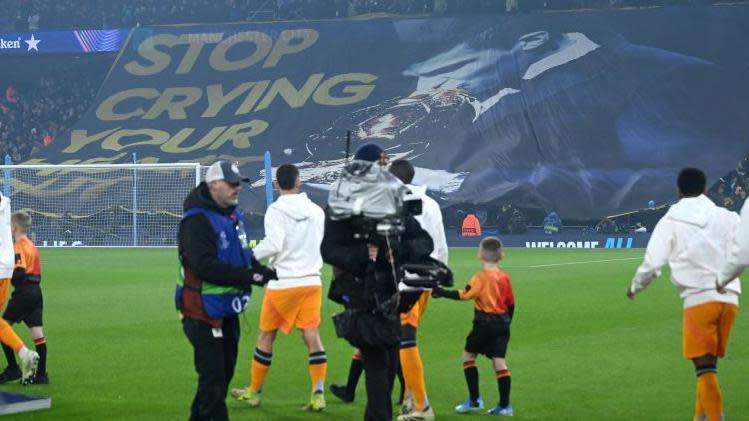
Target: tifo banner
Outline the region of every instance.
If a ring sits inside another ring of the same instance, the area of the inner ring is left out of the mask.
[[[444,18],[417,18],[137,28],[133,31],[92,106],[74,129],[28,163],[89,163],[130,162],[135,151],[140,162],[210,162],[219,157],[237,161],[259,186],[264,185],[263,152],[270,150],[275,166],[286,161],[300,165],[303,179],[321,201],[343,164],[346,129],[353,132],[353,149],[367,141],[379,141],[393,158],[409,158],[417,167],[417,183],[426,184],[444,204],[506,202],[522,207],[541,207],[558,212],[563,218],[591,218],[643,207],[650,199],[660,203],[675,199],[675,175],[683,165],[703,167],[712,179],[728,171],[746,154],[749,131],[749,31],[749,6],[725,6]],[[261,187],[246,195],[244,207],[257,210],[266,206]]]
[[[115,52],[119,51],[127,37],[129,31],[125,29],[114,29],[110,30],[81,30],[38,32],[0,32],[0,55],[31,55],[69,53],[73,54],[82,53]]]

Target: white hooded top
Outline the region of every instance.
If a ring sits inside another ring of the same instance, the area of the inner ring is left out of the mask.
[[[420,224],[421,228],[425,230],[433,240],[434,248],[430,256],[446,265],[448,264],[448,250],[441,211],[439,204],[433,199],[426,195],[426,187],[413,185],[407,185],[411,193],[422,200],[422,214],[414,217]]]
[[[697,197],[684,198],[672,206],[660,221],[656,224],[648,244],[643,262],[637,270],[630,287],[631,292],[636,293],[644,289],[661,273],[660,268],[667,262],[671,269],[671,280],[678,290],[686,308],[713,301],[730,303],[738,305],[738,297],[741,291],[737,277],[727,284],[725,295],[716,291],[716,283],[718,274],[725,264],[734,235],[739,222],[739,216],[735,213],[719,207],[703,194]]]
[[[323,239],[325,215],[322,209],[311,201],[305,193],[282,195],[268,207],[264,220],[265,237],[261,243],[252,250],[256,259],[270,258],[269,265],[276,270],[279,279],[270,281],[266,287],[268,289],[282,289],[307,286],[321,286],[321,271],[323,264],[320,248]]]
[[[15,262],[12,234],[11,231],[11,206],[10,199],[0,193],[0,279],[7,279],[11,278],[14,270]]]
[[[736,278],[749,266],[749,200],[746,200],[741,210],[741,221],[736,232],[728,255],[726,264],[721,271],[720,278],[721,286]]]

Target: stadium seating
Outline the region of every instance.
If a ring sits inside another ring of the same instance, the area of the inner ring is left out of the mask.
[[[463,0],[277,0],[226,0],[222,1],[200,0],[114,0],[36,0],[32,1],[13,1],[0,17],[0,31],[15,31],[83,28],[92,29],[130,27],[137,25],[226,22],[281,19],[319,19],[340,18],[371,13],[414,14],[457,14],[476,13],[605,8],[647,7],[689,3],[700,4],[717,2],[714,0],[692,0],[688,2],[680,0]]]

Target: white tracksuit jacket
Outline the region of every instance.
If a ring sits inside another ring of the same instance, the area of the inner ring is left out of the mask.
[[[11,228],[11,200],[0,193],[0,279],[8,279],[12,277],[15,265],[15,258]]]
[[[671,280],[679,292],[684,304],[684,309],[712,301],[724,302],[738,305],[738,301],[741,289],[737,278],[727,284],[725,295],[715,290],[719,272],[724,268],[739,221],[739,216],[735,213],[719,207],[703,194],[697,197],[684,198],[672,206],[663,218],[656,224],[648,244],[643,262],[638,268],[629,288],[634,294],[647,287],[660,273],[660,268],[667,262],[671,269]]]
[[[311,201],[305,193],[282,195],[273,203],[269,206],[264,219],[265,237],[261,243],[253,249],[254,256],[259,259],[270,258],[270,266],[276,270],[279,279],[270,281],[266,287],[268,289],[282,289],[307,286],[321,286],[321,271],[323,264],[320,247],[323,238],[325,217],[322,209]]]

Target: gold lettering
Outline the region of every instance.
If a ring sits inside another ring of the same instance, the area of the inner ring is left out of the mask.
[[[209,57],[209,62],[212,68],[218,71],[232,71],[244,69],[252,66],[267,56],[271,49],[273,42],[269,36],[263,33],[254,31],[247,31],[238,33],[227,38],[222,41],[214,48]],[[238,60],[229,60],[226,53],[233,47],[244,43],[254,44],[254,51],[250,55]]]
[[[262,68],[268,68],[275,67],[284,55],[299,53],[313,45],[319,39],[319,34],[316,30],[310,29],[303,29],[301,30],[286,30],[282,31],[266,61],[265,61]],[[299,40],[298,42],[292,43],[292,40]]]
[[[138,163],[143,164],[155,164],[160,162],[160,159],[157,157],[143,157],[145,158],[138,159]]]
[[[81,199],[85,201],[97,199],[108,193],[112,187],[125,182],[131,181],[130,177],[126,176],[120,176],[120,177],[97,179],[92,179],[89,177],[79,177],[74,179],[68,186],[71,192],[78,191]]]
[[[31,158],[21,163],[24,165],[48,165],[48,164],[45,158]],[[68,161],[76,161],[71,163],[74,164],[78,162],[78,160],[77,159],[73,159]]]
[[[246,149],[250,147],[250,138],[258,135],[265,131],[270,126],[268,122],[261,120],[253,120],[247,123],[237,124],[229,127],[207,150],[215,150],[223,146],[226,142],[231,141],[234,148],[239,149]],[[247,132],[243,130],[248,129]]]
[[[84,160],[79,162],[81,164],[99,164],[112,163],[120,160],[126,157],[126,153],[122,152],[111,157],[97,157]]]
[[[314,102],[321,105],[336,106],[353,104],[361,101],[367,98],[376,86],[369,84],[375,81],[377,77],[373,75],[364,73],[348,73],[335,76],[321,83],[313,95]],[[347,82],[360,82],[364,85],[348,85],[342,88],[342,92],[350,95],[344,96],[332,96],[331,90],[339,84]]]
[[[62,152],[65,153],[74,153],[91,143],[99,141],[119,129],[118,127],[88,136],[88,130],[71,130],[71,138],[70,145],[65,148]],[[80,162],[75,158],[73,164]]]
[[[99,104],[96,111],[97,118],[102,121],[117,121],[126,120],[136,116],[144,115],[144,108],[140,107],[132,111],[123,113],[117,112],[114,108],[120,103],[131,98],[141,98],[149,100],[159,97],[159,91],[153,88],[134,88],[119,92],[110,96]]]
[[[143,128],[141,129],[123,129],[116,132],[107,137],[102,143],[101,148],[107,150],[119,151],[126,148],[131,147],[153,145],[160,145],[166,142],[169,138],[169,133],[165,131],[154,129]],[[148,139],[127,144],[119,143],[123,138],[134,137],[142,137],[144,136],[149,137]]]
[[[315,73],[310,76],[301,89],[297,90],[285,77],[275,81],[263,99],[258,105],[255,111],[266,109],[270,105],[277,95],[281,96],[291,108],[298,108],[304,105],[320,82],[324,78],[324,73]]]
[[[80,159],[70,159],[54,164],[49,163],[46,159],[42,158],[43,159],[33,158],[22,163],[25,165],[65,165],[84,164],[107,163],[112,163],[125,157],[126,153],[125,152],[114,155],[116,156],[105,158],[107,157],[91,158],[84,161]],[[39,175],[43,174],[47,175],[59,171],[64,171],[51,168],[48,170],[40,171]],[[67,171],[75,171],[73,170],[64,170]]]
[[[249,89],[254,85],[254,82],[246,82],[239,85],[226,94],[223,93],[223,87],[221,84],[209,85],[206,89],[208,103],[208,107],[200,117],[215,117],[221,110],[224,106],[238,97]]]
[[[236,110],[235,115],[242,115],[251,112],[257,102],[270,83],[271,82],[267,80],[263,80],[265,81],[250,82],[252,86],[251,90],[245,98],[240,107]]]
[[[179,37],[180,44],[188,44],[189,46],[176,70],[176,74],[188,74],[192,69],[204,46],[204,45],[216,43],[220,41],[222,34],[220,33],[202,33],[198,34],[184,34]]]
[[[150,62],[150,64],[142,64],[135,60],[129,62],[124,65],[124,69],[129,73],[136,76],[149,76],[159,73],[169,66],[172,57],[167,53],[159,50],[156,47],[163,46],[170,48],[178,44],[179,38],[170,34],[160,34],[146,39],[139,44],[137,51],[140,57]]]
[[[185,128],[181,130],[174,136],[161,146],[161,150],[168,153],[178,154],[190,152],[202,149],[206,147],[216,140],[217,137],[225,130],[227,126],[220,126],[218,127],[214,127],[199,140],[192,145],[182,146],[182,143],[196,130],[193,128]]]
[[[196,87],[174,87],[172,88],[166,88],[159,98],[142,118],[150,120],[157,118],[163,113],[167,112],[170,120],[179,120],[186,119],[187,115],[185,109],[199,100],[202,95],[202,90]]]

